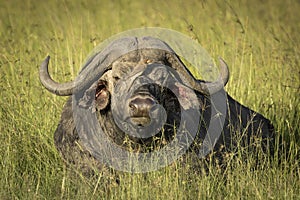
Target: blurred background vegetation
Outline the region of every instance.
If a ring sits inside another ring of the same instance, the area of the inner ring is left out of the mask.
[[[205,198],[230,199],[243,198],[268,199],[295,199],[300,197],[300,172],[299,165],[300,131],[299,109],[300,67],[299,63],[300,41],[300,2],[296,0],[282,1],[278,0],[228,1],[215,0],[163,1],[154,0],[148,1],[90,1],[70,0],[54,1],[14,0],[8,1],[0,0],[0,87],[1,91],[0,106],[0,199],[81,199],[85,198],[100,199],[201,199]],[[74,79],[79,71],[82,63],[91,50],[108,37],[126,30],[141,27],[161,27],[176,30],[192,38],[205,48],[214,59],[221,56],[228,62],[231,75],[226,90],[238,101],[263,114],[273,122],[277,136],[283,138],[282,144],[285,152],[283,160],[280,164],[271,164],[254,171],[241,161],[232,162],[226,177],[213,167],[207,175],[187,179],[182,170],[170,167],[147,174],[124,174],[119,186],[104,186],[99,179],[95,181],[86,179],[79,174],[74,176],[70,169],[66,169],[53,143],[53,136],[66,97],[58,97],[46,91],[39,82],[38,73],[39,65],[47,55],[51,55],[50,72],[57,81],[68,81]]]

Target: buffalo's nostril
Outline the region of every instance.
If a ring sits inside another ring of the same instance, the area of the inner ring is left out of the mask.
[[[155,100],[151,99],[153,98],[145,97],[137,97],[133,99],[132,99],[129,104],[130,110],[131,110],[131,114],[136,117],[149,117],[149,112],[152,106],[156,104]]]
[[[133,102],[130,102],[129,105],[131,112],[136,112],[137,108],[138,110],[138,105]]]

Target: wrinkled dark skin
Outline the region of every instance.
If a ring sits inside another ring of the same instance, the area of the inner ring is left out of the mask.
[[[114,122],[111,110],[110,98],[114,85],[134,69],[134,63],[144,62],[144,64],[150,63],[150,58],[145,60],[130,60],[125,67],[120,67],[110,71],[102,77],[97,86],[95,97],[96,103],[96,110],[99,122],[101,127],[113,142],[126,149],[137,152],[145,152],[154,150],[162,147],[172,140],[174,132],[174,126],[179,126],[180,122],[180,104],[172,92],[166,89],[161,92],[161,88],[155,88],[151,90],[147,88],[150,100],[147,98],[147,102],[151,100],[156,101],[163,106],[168,114],[167,122],[164,128],[164,134],[158,133],[155,137],[143,139],[129,136],[120,130]],[[270,121],[260,114],[242,105],[236,101],[227,94],[227,104],[228,108],[222,135],[217,142],[214,148],[214,152],[217,159],[223,161],[223,155],[227,152],[235,152],[237,146],[247,147],[250,151],[256,150],[255,145],[261,145],[263,151],[273,154],[274,142],[274,131]],[[70,97],[64,107],[59,124],[55,132],[55,144],[58,149],[67,163],[74,166],[88,176],[94,173],[94,171],[102,171],[107,168],[92,157],[90,153],[86,150],[79,137],[74,124],[72,108],[72,97]],[[200,106],[201,104],[200,112],[202,117],[200,129],[194,142],[187,153],[187,155],[197,153],[198,147],[206,133],[208,124],[211,117],[210,108],[211,104],[210,97],[195,91],[197,95]],[[161,59],[151,58],[151,62],[165,62]],[[220,92],[213,94],[222,97],[225,93],[222,89]],[[255,137],[259,139],[259,144],[254,142]],[[144,121],[137,121],[138,125],[144,123]],[[129,59],[136,59],[132,55]],[[119,60],[116,65],[120,64]],[[129,105],[127,109],[131,109]]]

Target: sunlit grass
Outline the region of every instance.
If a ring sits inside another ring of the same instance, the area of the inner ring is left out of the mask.
[[[299,11],[300,7],[297,1],[241,1],[234,3],[219,1],[190,1],[169,3],[165,1],[81,1],[28,1],[0,1],[0,86],[1,90],[0,107],[0,199],[81,199],[85,198],[100,199],[200,199],[208,198],[225,199],[249,198],[254,199],[297,199],[300,195],[300,184],[299,153],[300,144],[299,95],[300,80],[299,61],[300,38]],[[80,173],[65,167],[61,158],[54,145],[53,134],[58,123],[65,97],[58,97],[47,92],[39,83],[38,72],[39,65],[47,55],[51,56],[50,71],[56,81],[68,81],[74,79],[87,55],[99,43],[114,34],[130,29],[145,26],[157,26],[174,29],[187,35],[199,42],[216,60],[218,56],[223,57],[229,65],[231,77],[226,89],[237,100],[263,114],[273,122],[278,136],[282,136],[283,140],[280,144],[285,153],[279,164],[264,160],[254,171],[252,167],[254,160],[249,156],[247,162],[240,157],[232,157],[228,155],[229,162],[224,171],[209,162],[210,169],[208,173],[200,170],[199,174],[194,174],[192,164],[183,166],[179,162],[158,171],[142,174],[133,174],[121,173],[119,185],[104,175],[89,179],[84,178]]]

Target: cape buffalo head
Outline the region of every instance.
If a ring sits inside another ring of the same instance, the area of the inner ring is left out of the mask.
[[[49,75],[48,71],[49,55],[44,61],[40,69],[40,79],[43,85],[51,92],[61,96],[67,96],[78,92],[81,94],[79,104],[83,106],[89,106],[90,98],[85,98],[89,93],[93,93],[95,101],[94,106],[98,111],[102,111],[106,109],[115,109],[116,113],[122,111],[121,115],[121,120],[129,122],[133,126],[138,126],[145,127],[150,125],[152,121],[158,121],[163,120],[166,116],[160,112],[159,105],[166,106],[166,112],[180,112],[180,106],[190,108],[194,102],[186,101],[185,105],[179,105],[173,93],[189,98],[191,94],[191,90],[206,95],[215,93],[222,89],[227,82],[229,77],[228,67],[224,61],[220,58],[220,78],[215,82],[207,82],[196,79],[189,71],[176,53],[164,42],[158,39],[150,37],[130,37],[119,39],[113,42],[106,48],[89,59],[84,66],[76,80],[68,83],[57,83]],[[174,82],[172,91],[168,88],[162,86],[164,81]],[[150,76],[151,81],[147,80]]]

